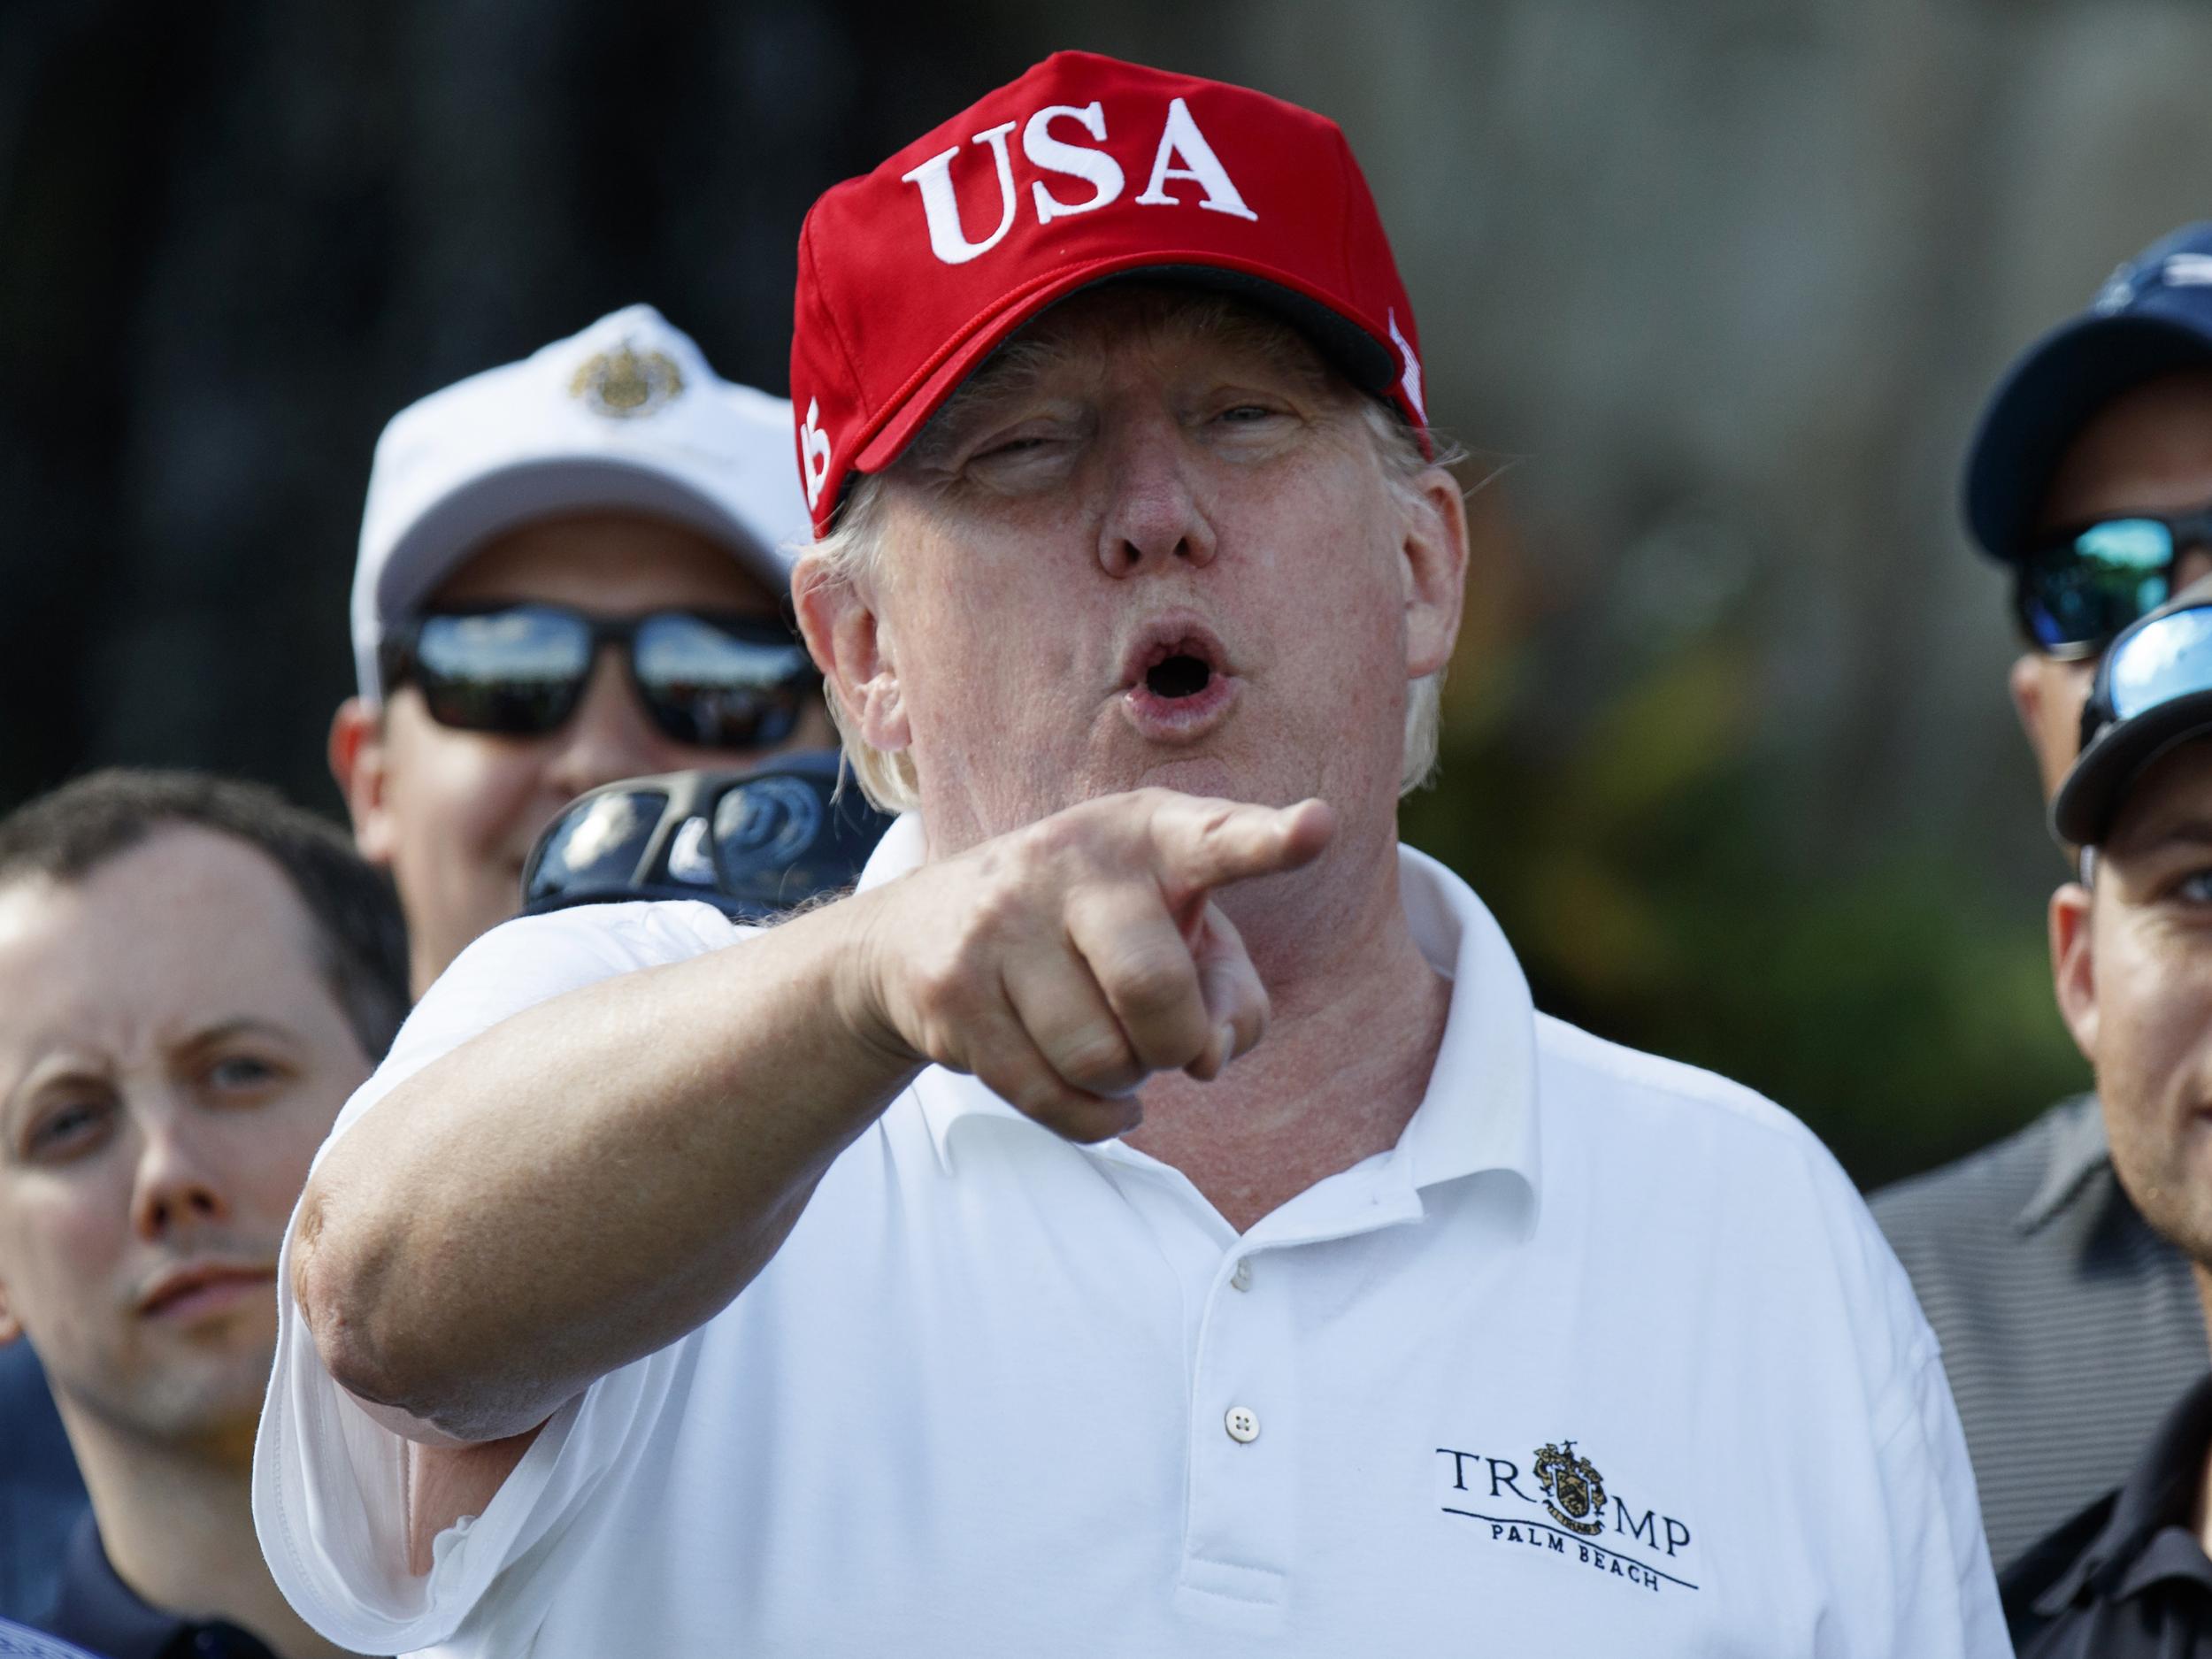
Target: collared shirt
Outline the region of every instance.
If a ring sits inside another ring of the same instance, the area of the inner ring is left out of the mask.
[[[1239,1235],[1179,1171],[1125,1146],[1064,1142],[963,1076],[929,1070],[835,1161],[776,1257],[723,1312],[670,1348],[607,1376],[555,1415],[483,1514],[440,1535],[426,1577],[405,1570],[403,1449],[332,1383],[289,1297],[256,1462],[256,1518],[276,1580],[308,1619],[345,1646],[474,1655],[981,1654],[1280,1655],[1455,1652],[1802,1655],[1996,1655],[2007,1651],[1962,1445],[1932,1340],[1894,1262],[1839,1169],[1794,1119],[1735,1085],[1609,1045],[1533,1014],[1524,977],[1490,915],[1448,871],[1402,851],[1401,897],[1419,949],[1454,984],[1427,1094],[1395,1147],[1316,1184]],[[664,903],[562,912],[496,930],[438,983],[334,1133],[342,1135],[396,1080],[515,1009],[611,973],[746,943],[707,906]],[[864,886],[918,863],[919,828],[902,820],[877,851]]]
[[[2004,1600],[2022,1659],[2205,1659],[2212,1655],[2212,1566],[2192,1525],[2192,1512],[2212,1444],[2212,1378],[2207,1378],[2171,1407],[2135,1469],[2122,1485],[2032,1548],[2005,1577]]]
[[[59,1580],[65,1546],[77,1520],[88,1511],[88,1502],[43,1371],[27,1341],[0,1347],[0,1617],[31,1621],[51,1605]]]
[[[0,1617],[0,1659],[101,1659],[80,1647],[4,1617]]]
[[[2186,1261],[2146,1224],[2114,1176],[2097,1099],[2084,1095],[2055,1106],[2025,1129],[1955,1164],[1888,1188],[1872,1197],[1870,1208],[1904,1265],[1938,1338],[1974,1464],[1990,1549],[2000,1567],[2123,1477],[2170,1406],[2212,1363],[2201,1310]]]
[[[88,1510],[70,1533],[57,1604],[50,1615],[38,1623],[48,1632],[109,1659],[277,1659],[270,1647],[247,1631],[220,1619],[192,1620],[150,1606],[121,1580],[105,1555],[93,1515]]]

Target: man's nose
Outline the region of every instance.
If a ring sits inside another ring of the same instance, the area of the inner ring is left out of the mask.
[[[1102,567],[1112,577],[1131,577],[1149,569],[1183,565],[1202,567],[1212,562],[1217,550],[1216,534],[1205,513],[1194,477],[1194,458],[1176,422],[1164,415],[1128,427],[1105,455],[1108,499],[1101,524],[1098,556]]]
[[[556,748],[548,767],[547,779],[556,790],[571,798],[601,784],[662,770],[666,744],[642,706],[618,650],[602,649],[576,710],[554,738]]]
[[[188,1109],[162,1113],[149,1125],[140,1150],[131,1206],[132,1225],[142,1240],[157,1240],[180,1225],[227,1220],[231,1211],[218,1170],[204,1144],[205,1131]]]

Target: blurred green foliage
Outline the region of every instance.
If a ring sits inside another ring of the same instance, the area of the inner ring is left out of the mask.
[[[1529,974],[1539,1007],[1610,1039],[1712,1069],[1755,1087],[1805,1119],[1868,1189],[1956,1156],[2010,1130],[2089,1079],[2053,1004],[2041,916],[1976,883],[1967,850],[1947,845],[1895,845],[1860,868],[1825,866],[1777,829],[1791,818],[1775,766],[1753,761],[1757,671],[1749,651],[1710,640],[1657,664],[1598,706],[1569,741],[1532,742],[1497,671],[1451,690],[1440,782],[1406,802],[1405,837],[1465,874],[1499,918]]]

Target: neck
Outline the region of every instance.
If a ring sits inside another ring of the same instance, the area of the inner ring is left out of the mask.
[[[1145,1121],[1127,1143],[1181,1170],[1240,1233],[1321,1179],[1394,1145],[1423,1099],[1443,1033],[1452,988],[1414,944],[1400,899],[1394,841],[1366,853],[1349,846],[1291,879],[1302,889],[1290,904],[1259,883],[1240,891],[1234,918],[1271,997],[1269,1029],[1260,1044],[1210,1085],[1177,1075],[1156,1077],[1144,1088]]]
[[[88,1491],[104,1551],[118,1577],[150,1606],[196,1620],[217,1617],[255,1633],[287,1659],[323,1659],[343,1653],[315,1633],[288,1606],[269,1574],[254,1531],[250,1508],[251,1422],[204,1441],[180,1444],[142,1436],[107,1420],[80,1403],[58,1394],[57,1402]]]

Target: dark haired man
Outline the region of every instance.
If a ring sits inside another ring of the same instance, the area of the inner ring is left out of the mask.
[[[2212,1360],[2185,1259],[2145,1222],[2113,1166],[2097,1101],[2085,1094],[2054,1106],[2024,1130],[1965,1160],[1878,1193],[1871,1203],[1938,1333],[1970,1451],[1993,1556],[2000,1565],[2116,1479],[2170,1402]],[[2056,789],[2079,749],[2081,710],[2101,655],[2116,633],[2212,565],[2212,223],[2188,227],[2156,242],[2106,282],[2086,311],[2036,342],[2011,368],[1985,411],[1966,465],[1966,518],[1978,542],[2009,569],[2025,648],[2011,669],[2010,691],[2047,794]]]
[[[68,1543],[58,1601],[40,1623],[110,1659],[255,1659],[338,1652],[300,1623],[277,1594],[254,1542],[248,1497],[251,1445],[276,1325],[273,1279],[284,1220],[333,1116],[388,1047],[407,1009],[403,933],[389,887],[330,826],[259,787],[190,774],[110,772],[79,780],[0,819],[0,1339],[36,1347],[91,1497],[92,1512]]]

